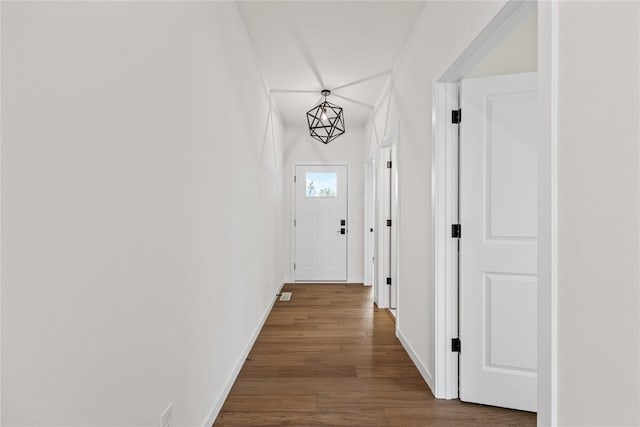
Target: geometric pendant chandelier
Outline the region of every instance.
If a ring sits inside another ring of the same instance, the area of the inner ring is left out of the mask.
[[[313,108],[306,113],[310,134],[314,138],[325,144],[327,144],[335,139],[339,136],[345,133],[343,109],[336,105],[326,101],[326,97],[330,95],[332,91],[324,89],[320,92],[325,98],[323,102]]]

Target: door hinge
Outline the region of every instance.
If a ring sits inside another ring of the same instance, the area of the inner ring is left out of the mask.
[[[386,283],[387,285],[391,285],[392,284],[391,279],[392,278],[388,277],[386,279]]]
[[[391,169],[392,167],[392,161],[386,161],[388,162],[386,164],[387,168]]]
[[[293,225],[296,226],[297,224],[296,219],[293,220]]]
[[[293,269],[296,270],[296,263],[293,264]]]
[[[386,225],[389,227],[393,226],[392,225],[392,221],[391,219],[387,219],[386,221]]]
[[[451,229],[451,237],[454,238],[461,238],[461,224],[452,224]]]
[[[296,176],[294,175],[293,179],[294,177],[294,183],[296,183]]]
[[[452,124],[460,124],[461,122],[461,109],[456,109],[458,110],[452,110],[451,119]]]
[[[452,338],[451,341],[451,351],[454,352],[460,353],[461,351],[461,343],[459,338]]]

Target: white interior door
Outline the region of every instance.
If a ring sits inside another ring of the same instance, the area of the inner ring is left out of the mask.
[[[461,87],[462,121],[460,127],[460,220],[462,228],[460,243],[460,400],[535,412],[537,404],[537,300],[537,102],[535,73],[520,74],[463,80]]]
[[[377,177],[376,206],[377,222],[378,226],[376,234],[377,244],[377,276],[378,296],[377,303],[379,308],[396,308],[396,281],[394,276],[393,251],[393,211],[392,207],[393,189],[392,147],[379,148],[377,159],[378,165]]]
[[[295,233],[294,279],[298,281],[347,281],[347,243],[348,239],[347,206],[347,165],[325,166],[297,165],[295,175],[295,213],[294,217]]]
[[[387,271],[387,277],[391,279],[388,284],[389,292],[389,308],[395,310],[397,307],[397,278],[395,266],[395,249],[394,244],[395,232],[397,224],[397,219],[394,214],[393,201],[395,196],[396,174],[394,158],[394,148],[389,148],[387,164],[385,176],[385,209],[387,221],[384,234],[385,236],[385,260]]]

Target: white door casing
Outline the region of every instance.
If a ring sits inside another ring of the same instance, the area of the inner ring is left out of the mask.
[[[397,309],[397,303],[398,285],[396,263],[396,250],[395,241],[398,223],[398,219],[394,207],[394,200],[396,196],[397,175],[395,154],[397,150],[392,147],[389,153],[385,179],[385,188],[387,193],[385,199],[385,207],[386,217],[391,223],[391,225],[386,224],[385,233],[386,261],[388,272],[388,276],[391,280],[391,284],[388,285],[389,291],[389,308],[393,309]]]
[[[391,148],[382,150],[385,157],[382,157],[383,161],[381,165],[383,169],[382,172],[381,188],[382,192],[382,220],[383,226],[381,227],[382,243],[382,266],[383,272],[382,281],[384,284],[385,294],[387,294],[385,299],[389,308],[395,308],[394,301],[392,301],[392,287],[387,280],[393,281],[391,266],[391,227],[388,221],[392,221],[391,212],[391,181],[392,177],[391,170],[388,165],[391,160]]]
[[[376,238],[377,291],[378,295],[377,304],[379,308],[397,308],[397,302],[397,228],[398,224],[397,217],[397,169],[394,162],[395,149],[391,147],[383,147],[378,150],[377,158],[376,199],[376,221],[377,225]],[[387,226],[387,220],[391,221],[391,226]],[[391,286],[386,282],[391,279]],[[387,167],[391,161],[392,168]]]
[[[295,165],[295,202],[294,225],[295,242],[294,277],[295,281],[347,281],[347,262],[348,222],[347,211],[348,171],[346,165]]]
[[[462,122],[460,126],[460,222],[463,228],[460,243],[460,337],[462,345],[460,356],[460,400],[535,412],[537,405],[537,116],[536,73],[518,74],[463,80],[461,87]]]
[[[374,242],[375,208],[375,160],[372,158],[366,161],[364,165],[364,222],[363,226],[364,238],[364,255],[363,259],[364,263],[364,282],[365,286],[372,286],[375,282],[375,246]],[[374,285],[374,302],[377,302],[377,295],[376,288]]]

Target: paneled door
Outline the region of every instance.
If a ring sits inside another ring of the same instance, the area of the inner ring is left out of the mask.
[[[460,220],[461,224],[460,255],[460,400],[536,412],[537,400],[537,186],[537,102],[535,73],[518,74],[463,80],[461,86],[460,163]]]
[[[348,241],[347,192],[347,165],[328,166],[306,165],[297,165],[295,173],[295,207],[294,222],[295,244],[294,277],[296,281],[347,281],[347,245]]]

